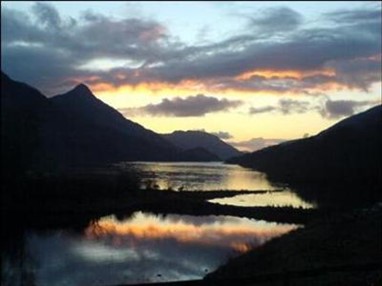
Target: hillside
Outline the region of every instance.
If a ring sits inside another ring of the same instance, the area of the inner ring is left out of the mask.
[[[343,120],[331,127],[312,137],[287,142],[260,150],[246,155],[229,159],[227,163],[237,164],[267,173],[272,178],[281,181],[293,183],[328,182],[334,182],[349,183],[353,182],[364,183],[371,183],[375,185],[381,185],[382,179],[382,152],[380,146],[382,146],[382,106],[378,105],[366,111]]]
[[[69,167],[88,166],[124,161],[213,161],[217,159],[213,154],[202,148],[189,151],[175,146],[158,134],[132,121],[125,118],[117,111],[95,97],[87,86],[81,84],[68,92],[49,99],[36,89],[26,84],[12,80],[2,72],[1,81],[1,129],[2,133],[1,150],[3,171],[9,173],[24,172],[28,170],[51,170],[64,169]]]
[[[144,160],[174,160],[176,155],[180,150],[165,140],[159,135],[130,120],[126,119],[116,110],[96,98],[86,86],[82,84],[64,94],[56,96],[49,100],[65,115],[69,126],[67,134],[76,141],[76,145],[87,146],[86,151],[88,154],[85,160],[93,160],[94,157],[103,157],[103,161]],[[72,149],[77,148],[74,145]]]
[[[163,134],[163,137],[172,143],[176,146],[185,150],[194,148],[201,147],[218,156],[222,160],[226,160],[232,157],[237,156],[242,153],[230,145],[226,143],[216,136],[205,132],[199,131],[175,131],[170,134]]]
[[[234,281],[238,278],[254,277],[254,282],[257,275],[267,275],[273,279],[268,279],[266,283],[257,283],[262,285],[380,285],[382,274],[381,268],[365,268],[372,271],[357,271],[356,266],[382,264],[380,252],[382,244],[380,239],[382,212],[381,206],[375,206],[362,212],[350,211],[344,214],[339,214],[329,219],[320,220],[282,236],[271,240],[265,244],[229,261],[215,271],[207,275],[206,282],[223,279]],[[342,268],[346,271],[329,272],[325,269],[331,267]],[[296,271],[295,275],[285,275],[286,271]],[[240,284],[245,285],[258,285],[254,283]]]

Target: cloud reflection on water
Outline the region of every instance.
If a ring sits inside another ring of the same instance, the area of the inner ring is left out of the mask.
[[[258,223],[254,224],[251,220],[241,219],[232,219],[230,223],[220,219],[206,223],[202,223],[198,220],[194,223],[189,215],[185,221],[179,215],[177,220],[168,219],[164,220],[152,215],[146,215],[142,213],[138,213],[132,220],[118,221],[113,217],[106,217],[89,226],[85,231],[86,237],[90,239],[111,238],[113,243],[120,244],[134,245],[138,242],[156,240],[172,240],[180,243],[187,244],[210,245],[226,247],[235,250],[235,246],[248,242],[249,238],[254,245],[261,244],[269,238],[281,233],[290,228],[289,226],[267,223]],[[243,245],[238,248],[243,250]]]
[[[137,212],[130,219],[118,220],[113,216],[104,217],[89,225],[82,235],[59,231],[44,235],[30,234],[29,239],[29,248],[38,266],[36,275],[37,285],[102,285],[124,283],[136,283],[194,279],[201,278],[209,272],[215,269],[229,258],[257,246],[274,237],[285,233],[298,227],[295,225],[271,223],[241,218],[220,216],[209,216],[199,217],[175,215],[169,215],[160,217],[142,212]]]

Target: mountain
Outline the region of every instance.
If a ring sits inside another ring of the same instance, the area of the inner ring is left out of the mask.
[[[195,147],[197,148],[193,148],[185,150],[180,153],[180,157],[182,158],[182,162],[183,161],[189,162],[187,161],[196,162],[201,161],[206,162],[221,161],[221,159],[206,149],[201,147]]]
[[[170,134],[163,134],[162,136],[176,146],[185,150],[194,148],[201,147],[207,150],[212,153],[217,155],[220,160],[225,160],[232,157],[237,156],[242,154],[242,153],[230,145],[226,143],[216,136],[205,132],[199,131],[175,131]]]
[[[382,181],[382,106],[378,105],[366,111],[343,120],[331,127],[312,137],[286,142],[242,156],[229,159],[227,163],[237,164],[267,173],[272,178],[281,181],[297,183],[313,182],[366,183],[381,185]]]
[[[174,149],[173,145],[154,132],[145,128],[142,126],[126,118],[116,110],[95,97],[87,86],[83,84],[80,84],[70,91],[64,94],[55,96],[51,99],[55,105],[59,107],[67,113],[74,120],[84,120],[94,125],[111,129],[136,138],[142,138],[146,140],[168,149]]]
[[[175,146],[159,135],[124,117],[114,109],[96,98],[86,85],[80,84],[70,91],[49,99],[36,89],[24,83],[12,80],[2,72],[1,77],[1,125],[2,137],[1,142],[2,170],[10,174],[32,170],[51,170],[82,166],[90,166],[121,161],[198,161],[210,161],[216,159],[206,150],[198,149],[188,152]]]
[[[92,142],[82,142],[82,145],[88,145],[98,149],[96,152],[105,156],[113,161],[131,160],[142,161],[218,161],[218,158],[203,148],[194,148],[191,150],[184,150],[176,146],[156,133],[132,121],[127,119],[114,109],[95,97],[86,85],[80,84],[67,93],[55,96],[51,100],[55,106],[59,108],[70,118],[69,122],[71,133],[79,131],[71,136],[74,138],[85,139],[80,135],[86,132],[86,140]],[[110,146],[110,141],[114,143],[109,150],[109,152],[105,150],[105,146]],[[79,127],[78,122],[85,126]],[[91,160],[92,156],[86,159]]]
[[[36,89],[26,84],[12,80],[7,75],[1,72],[1,143],[2,171],[6,171],[7,173],[18,172],[19,170],[34,169],[38,168],[42,165],[46,165],[46,169],[50,167],[49,164],[55,164],[56,162],[49,152],[42,152],[44,145],[44,134],[50,129],[52,125],[57,125],[57,118],[54,108],[49,100]],[[52,133],[53,137],[57,137],[54,131]],[[58,126],[57,130],[61,129]]]
[[[95,97],[85,85],[81,84],[65,94],[57,95],[50,99],[55,106],[65,114],[67,123],[70,127],[67,133],[78,142],[76,145],[87,146],[88,155],[86,160],[93,160],[95,153],[98,157],[103,156],[104,160],[111,161],[134,160],[152,160],[157,161],[170,160],[174,160],[176,155],[180,150],[157,134],[132,121],[125,118],[117,111],[100,100]]]

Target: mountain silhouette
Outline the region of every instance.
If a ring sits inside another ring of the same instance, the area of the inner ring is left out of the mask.
[[[206,132],[198,131],[175,131],[170,134],[163,134],[163,137],[172,143],[176,146],[183,149],[189,149],[201,147],[216,155],[219,159],[223,161],[235,156],[241,155],[242,153],[230,145],[221,140],[219,137],[213,135]]]
[[[14,81],[1,71],[1,153],[3,169],[9,171],[22,169],[25,167],[33,167],[34,163],[38,161],[46,161],[46,159],[40,156],[39,149],[43,140],[43,130],[52,116],[52,107],[48,99],[36,89],[24,83]]]
[[[15,81],[2,72],[1,77],[1,118],[2,142],[1,151],[3,169],[10,173],[31,170],[51,170],[81,166],[91,166],[122,161],[215,161],[216,157],[203,149],[198,149],[188,152],[175,146],[160,135],[132,121],[125,118],[117,111],[95,97],[87,86],[82,83],[67,93],[55,96],[49,99],[36,89],[24,83]]]
[[[197,148],[193,148],[187,149],[181,152],[179,156],[180,156],[182,161],[190,161],[199,162],[201,161],[206,162],[221,161],[221,159],[213,153],[206,149],[202,147],[195,147]]]
[[[371,182],[376,185],[381,185],[382,179],[382,106],[378,105],[366,111],[343,120],[329,128],[312,137],[290,141],[273,146],[242,156],[230,159],[226,162],[252,168],[266,173],[273,179],[290,183],[331,182],[347,183],[356,182]]]
[[[87,86],[83,84],[80,84],[70,91],[64,94],[58,95],[51,98],[55,105],[61,108],[69,116],[74,120],[86,121],[97,126],[108,128],[136,138],[143,138],[146,140],[159,145],[164,148],[173,149],[173,145],[154,132],[145,128],[142,126],[126,118],[116,110],[95,97]]]

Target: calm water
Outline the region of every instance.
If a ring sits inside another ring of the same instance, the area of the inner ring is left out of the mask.
[[[130,217],[118,219],[114,216],[104,217],[90,223],[84,222],[78,230],[59,229],[44,232],[31,230],[27,231],[15,251],[11,251],[12,260],[3,257],[3,281],[13,281],[12,285],[60,286],[65,285],[105,285],[199,279],[223,264],[230,258],[262,244],[274,237],[281,235],[298,227],[297,225],[274,223],[243,218],[224,216],[197,216],[175,215],[158,216],[147,213],[137,212]],[[225,165],[221,163],[144,163],[136,162],[117,164],[122,169],[134,169],[143,179],[144,184],[151,182],[157,184],[159,188],[164,190],[170,188],[183,191],[204,190],[261,190],[265,192],[257,194],[239,195],[235,197],[211,200],[215,203],[248,206],[289,206],[309,208],[314,206],[304,201],[286,187],[273,185],[264,174],[233,165]],[[23,283],[16,283],[22,277]]]
[[[306,208],[311,208],[316,206],[305,201],[296,194],[286,187],[274,184],[268,180],[265,174],[235,165],[230,165],[219,162],[199,163],[201,162],[193,163],[188,162],[178,163],[146,162],[124,162],[117,165],[121,168],[128,170],[135,170],[143,179],[142,187],[146,186],[148,182],[152,182],[158,185],[159,189],[164,190],[170,188],[177,190],[182,187],[182,191],[205,190],[262,190],[269,191],[262,194],[257,194],[239,195],[234,197],[211,200],[210,202],[222,204],[226,204],[238,206],[288,206]]]
[[[104,217],[88,225],[82,233],[59,230],[41,233],[35,232],[29,232],[27,236],[24,262],[24,266],[29,269],[29,276],[38,286],[73,285],[111,285],[121,283],[153,282],[196,279],[204,277],[207,273],[214,270],[230,258],[262,244],[271,238],[281,235],[298,227],[297,225],[272,223],[250,219],[225,216],[203,216],[199,217],[179,215],[156,216],[148,213],[136,212],[129,218],[118,220],[113,216]]]
[[[180,188],[191,191],[194,190],[272,190],[279,187],[271,184],[267,179],[265,174],[235,165],[230,165],[219,162],[210,162],[206,163],[196,162],[181,162],[177,163],[169,162],[124,162],[117,165],[121,168],[129,170],[135,170],[142,177],[144,186],[147,182],[154,181],[160,189],[166,189],[170,188],[177,190]]]
[[[226,205],[230,205],[250,207],[254,206],[263,207],[267,206],[282,207],[309,208],[314,208],[317,206],[315,204],[307,202],[302,199],[295,193],[287,189],[282,191],[271,191],[259,194],[250,194],[238,195],[234,197],[228,198],[221,198],[210,200],[210,202],[215,203]]]

